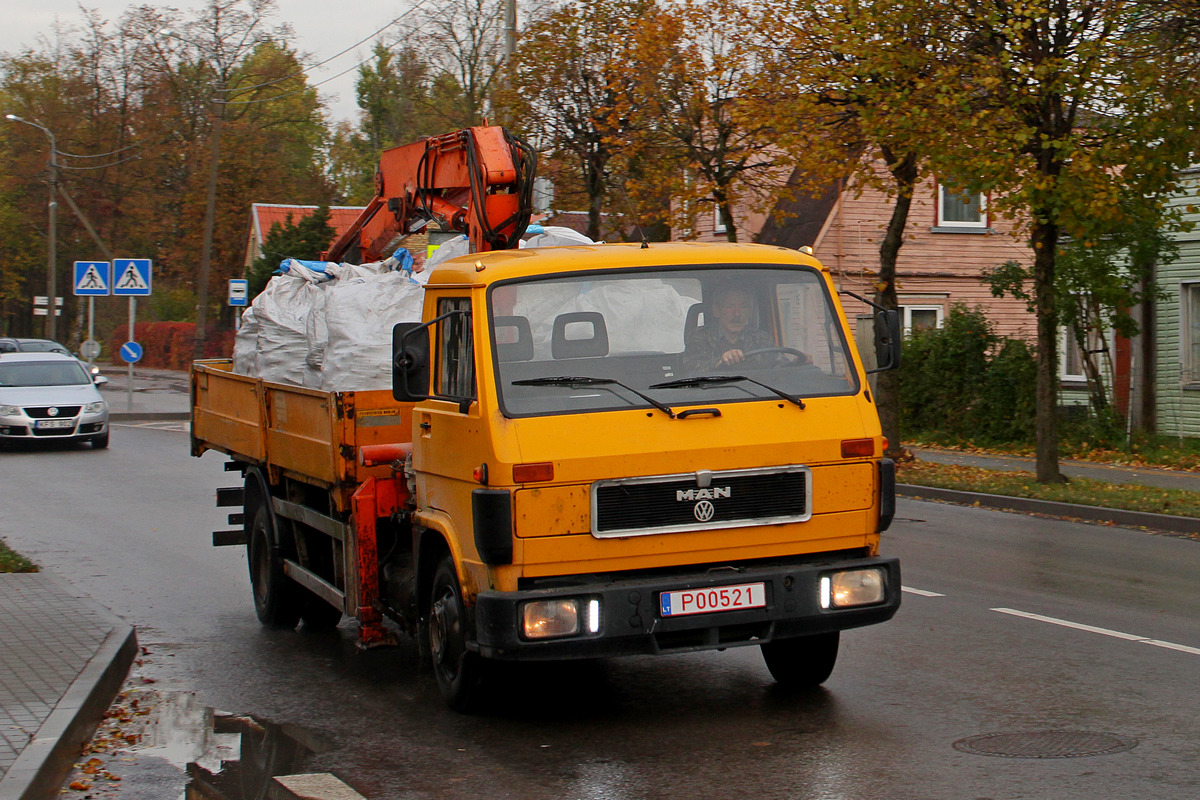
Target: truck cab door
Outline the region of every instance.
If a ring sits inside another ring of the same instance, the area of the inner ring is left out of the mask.
[[[470,536],[472,515],[471,492],[480,486],[474,477],[475,469],[486,460],[483,451],[488,439],[483,433],[477,391],[471,297],[438,297],[436,311],[438,318],[447,315],[430,330],[430,397],[414,409],[414,469],[417,474],[418,501],[421,506],[441,510],[449,515],[458,530],[462,551],[472,558],[474,546]]]

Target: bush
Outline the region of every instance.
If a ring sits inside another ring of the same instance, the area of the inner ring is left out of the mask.
[[[993,334],[990,323],[981,309],[969,310],[961,304],[952,308],[943,328],[918,331],[905,339],[900,379],[901,426],[905,439],[917,436],[961,442],[990,443],[1029,441],[1034,435],[1036,384],[1035,360],[1025,341],[1001,339]]]
[[[143,346],[144,356],[137,366],[143,367],[179,370],[187,370],[192,362],[195,323],[185,322],[140,322],[135,325],[134,340]],[[210,330],[205,343],[204,358],[222,358],[231,357],[235,332],[226,330]],[[116,327],[109,339],[111,363],[122,366],[126,365],[119,353],[121,346],[130,340],[127,324]]]

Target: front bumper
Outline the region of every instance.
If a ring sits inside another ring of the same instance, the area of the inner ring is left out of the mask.
[[[901,592],[900,564],[896,558],[867,558],[825,563],[778,564],[764,567],[727,568],[695,574],[652,578],[636,577],[599,583],[583,583],[561,588],[508,592],[486,591],[478,593],[475,610],[475,641],[470,645],[485,657],[504,660],[550,660],[719,649],[869,625],[889,620],[899,608]],[[529,601],[559,598],[599,598],[601,611],[599,631],[554,639],[532,640],[522,637],[522,605]],[[766,607],[683,616],[662,616],[659,605],[661,593],[760,582],[766,585]],[[820,577],[836,572],[872,567],[884,572],[884,600],[878,604],[846,608],[821,608]]]
[[[103,434],[108,429],[108,410],[95,413],[82,412],[71,418],[58,418],[58,420],[69,420],[72,424],[68,427],[39,428],[37,423],[44,420],[34,419],[24,415],[0,416],[0,440],[29,441],[87,439]]]

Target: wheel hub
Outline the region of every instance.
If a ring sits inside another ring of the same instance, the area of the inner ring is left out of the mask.
[[[431,611],[430,638],[430,645],[431,653],[434,663],[439,665],[444,663],[446,651],[446,643],[449,635],[445,599],[439,599],[433,605]]]

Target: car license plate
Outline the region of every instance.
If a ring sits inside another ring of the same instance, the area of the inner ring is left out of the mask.
[[[753,608],[766,607],[765,583],[747,584],[665,592],[660,595],[660,609],[663,617],[710,613]]]
[[[75,424],[74,419],[54,419],[50,420],[38,420],[35,426],[39,429],[48,429],[73,428]]]

